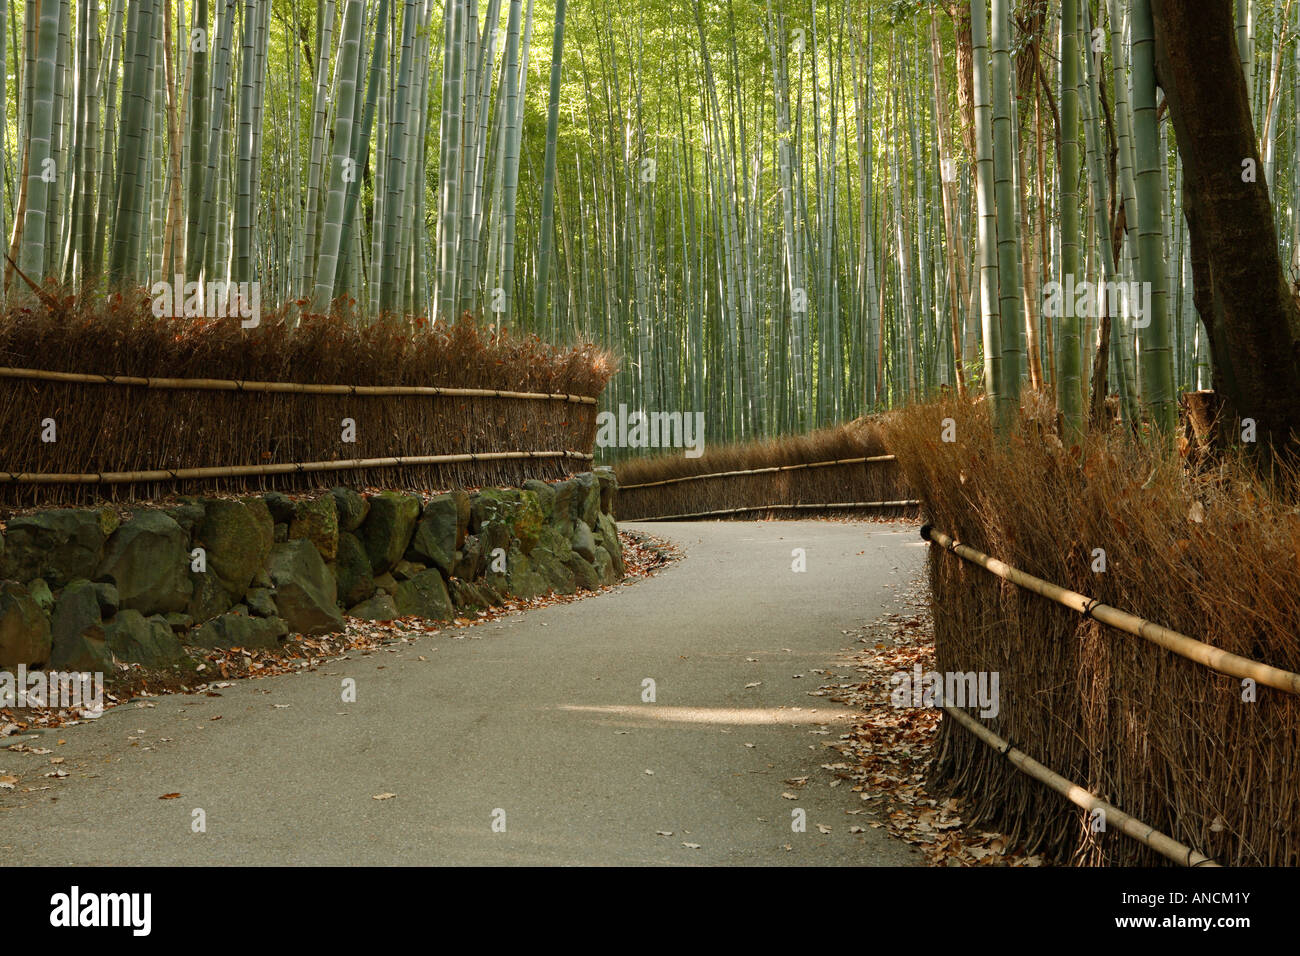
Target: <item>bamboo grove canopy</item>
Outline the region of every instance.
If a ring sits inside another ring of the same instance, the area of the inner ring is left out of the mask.
[[[741,438],[802,430],[949,389],[985,392],[1004,418],[1024,383],[1050,391],[1074,428],[1117,393],[1121,417],[1169,429],[1177,391],[1211,386],[1215,342],[1198,319],[1194,264],[1206,254],[1189,229],[1176,123],[1187,90],[1172,101],[1156,84],[1156,25],[1179,26],[1169,4],[1148,0],[895,0],[593,0],[570,8],[554,0],[0,0],[4,172],[0,212],[9,242],[5,295],[24,295],[24,276],[82,290],[201,279],[260,283],[262,302],[325,309],[342,297],[363,321],[390,310],[448,319],[469,309],[489,321],[558,340],[591,340],[621,352],[624,369],[605,396],[611,406],[706,411],[711,436]],[[1232,172],[1271,203],[1274,250],[1289,283],[1300,281],[1300,4],[1289,0],[1217,0],[1233,54],[1201,69],[1241,74],[1250,146]]]

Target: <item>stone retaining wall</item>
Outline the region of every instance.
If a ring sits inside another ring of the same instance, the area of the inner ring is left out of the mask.
[[[292,498],[279,492],[243,498],[183,498],[172,504],[136,508],[126,520],[110,507],[40,511],[8,520],[0,541],[0,668],[31,667],[111,673],[116,662],[163,666],[188,658],[185,646],[275,648],[291,634],[316,635],[344,630],[346,616],[373,621],[410,616],[439,621],[518,598],[599,588],[624,577],[623,559],[613,515],[617,486],[611,471],[600,470],[553,484],[528,480],[521,488],[456,491],[431,497],[392,491],[364,495],[340,486],[317,496]]]

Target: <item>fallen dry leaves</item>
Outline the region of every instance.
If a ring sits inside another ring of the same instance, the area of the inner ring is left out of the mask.
[[[919,664],[924,671],[934,666],[933,627],[929,609],[928,588],[919,581],[902,594],[905,611],[890,614],[861,628],[847,663],[856,672],[855,679],[825,684],[809,694],[845,704],[857,710],[850,732],[824,744],[838,753],[840,760],[821,765],[839,781],[850,782],[876,820],[863,821],[919,848],[932,866],[1040,866],[1046,863],[1040,855],[1028,855],[1018,846],[1011,848],[1005,835],[966,825],[962,815],[963,803],[959,795],[943,795],[929,789],[930,766],[935,756],[942,711],[936,708],[894,708],[890,701],[890,676]],[[851,827],[849,832],[863,832],[862,827]]]

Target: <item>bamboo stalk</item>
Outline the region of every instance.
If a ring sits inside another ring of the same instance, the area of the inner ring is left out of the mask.
[[[1135,185],[1137,214],[1137,261],[1141,279],[1150,289],[1150,314],[1144,317],[1147,326],[1142,332],[1140,365],[1141,397],[1149,418],[1169,447],[1173,447],[1177,419],[1171,323],[1167,305],[1168,292],[1163,229],[1164,214],[1162,196],[1168,187],[1168,177],[1163,165],[1156,102],[1155,40],[1150,0],[1134,0],[1132,7],[1132,30],[1131,47],[1133,64],[1132,121],[1136,166]]]
[[[33,78],[33,93],[28,99],[32,109],[31,120],[27,127],[27,157],[25,163],[26,200],[19,257],[20,268],[38,282],[42,281],[50,270],[45,239],[51,188],[43,174],[51,157],[51,138],[53,134],[54,94],[59,13],[58,5],[46,2],[39,10],[39,19],[28,27],[33,28],[35,66],[27,71]]]
[[[1063,285],[1077,272],[1079,257],[1079,215],[1076,189],[1079,172],[1078,128],[1079,112],[1078,0],[1063,0],[1061,9],[1060,46],[1061,67],[1060,143],[1058,159],[1060,244],[1060,270],[1056,278]],[[1080,342],[1081,332],[1079,317],[1070,309],[1060,317],[1059,357],[1057,361],[1059,376],[1056,380],[1058,404],[1062,411],[1065,430],[1070,440],[1078,439],[1084,429],[1084,421]]]
[[[751,475],[862,463],[893,461],[897,459],[895,455],[880,455],[882,456],[859,457],[801,464],[768,467],[746,470],[742,470],[676,477],[657,481],[619,486],[620,490],[653,487],[689,481],[726,477]]]
[[[993,108],[989,73],[987,7],[984,0],[972,0],[971,11],[974,131],[976,150],[977,264],[984,365],[983,376],[985,389],[993,406],[994,420],[1000,431],[1008,430],[1016,397],[1007,377],[1003,356],[998,243],[998,212],[995,199],[993,144]]]
[[[1018,407],[1025,362],[1021,293],[1020,237],[1015,213],[1016,197],[1014,174],[1017,153],[1013,138],[1013,110],[1011,100],[1011,17],[1009,0],[991,0],[991,27],[989,38],[991,47],[993,168],[996,221],[1001,334],[999,344],[1002,354],[1002,372],[1006,388],[1000,392],[1004,403],[1003,413],[1009,423]]]
[[[1221,673],[1244,679],[1248,678],[1266,686],[1300,695],[1300,675],[1233,654],[1060,586],[1036,577],[960,543],[927,525],[922,528],[922,537],[1002,578],[1102,623],[1149,641]]]
[[[400,310],[405,286],[405,261],[401,254],[404,240],[403,223],[406,212],[404,204],[410,197],[406,193],[409,134],[411,79],[415,67],[412,61],[418,11],[416,0],[405,0],[402,24],[401,54],[397,74],[397,84],[393,102],[393,117],[388,126],[387,168],[385,174],[385,216],[380,273],[380,311],[393,312]]]
[[[564,401],[569,403],[594,405],[598,401],[594,397],[555,393],[524,392],[490,389],[428,386],[371,386],[249,381],[217,379],[183,379],[72,373],[32,369],[0,367],[0,378],[95,384],[112,384],[171,390],[203,390],[375,396],[416,395],[452,397],[472,397]]]
[[[118,484],[142,482],[250,476],[372,468],[529,459],[555,459],[559,458],[587,461],[593,460],[594,455],[567,451],[508,451],[485,453],[470,453],[270,464],[241,466],[220,466],[126,472],[112,472],[81,474],[0,473],[0,483],[35,484]]]
[[[1003,755],[1023,773],[1047,785],[1087,811],[1102,810],[1108,825],[1117,823],[1121,831],[1176,863],[1191,867],[1219,867],[1212,859],[1142,822],[1051,770],[982,725],[967,713],[955,707],[945,706],[944,711],[989,746]]]
[[[534,311],[534,322],[544,321],[548,316],[548,286],[553,235],[553,211],[556,171],[556,157],[565,12],[565,0],[556,0],[553,47],[548,108],[547,135],[544,161],[542,205]]]

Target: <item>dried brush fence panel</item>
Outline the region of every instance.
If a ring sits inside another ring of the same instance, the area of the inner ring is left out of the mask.
[[[862,513],[884,515],[914,512],[916,503],[902,483],[895,459],[884,451],[882,438],[875,426],[862,422],[783,439],[721,447],[692,460],[675,454],[629,461],[616,466],[620,484],[619,513],[621,520],[654,520],[734,517],[743,519]]]
[[[922,527],[920,537],[1000,578],[1098,622],[1154,644],[1222,674],[1293,694],[1300,694],[1300,675],[1223,651],[1218,648],[1031,575],[957,541],[927,525]],[[967,713],[952,706],[944,706],[947,713],[1024,772],[1047,785],[1089,811],[1100,811],[1108,824],[1122,823],[1124,832],[1177,863],[1191,866],[1215,864],[1207,857],[1157,831],[1090,794],[1078,793],[1079,788],[995,735]]]
[[[921,528],[921,537],[1001,578],[1103,624],[1149,641],[1221,673],[1295,694],[1300,694],[1300,675],[1230,653],[1088,597],[1035,577],[968,546],[927,525]]]
[[[951,403],[911,408],[886,417],[888,441],[929,522],[953,538],[1024,572],[1237,656],[1292,673],[1300,671],[1300,521],[1294,502],[1253,482],[1248,471],[1230,465],[1211,478],[1188,478],[1179,466],[1119,435],[1095,435],[1068,449],[1052,435],[1051,417],[1022,420],[1011,436],[995,439],[984,407]],[[934,611],[937,672],[999,672],[1001,707],[983,726],[1062,776],[1144,823],[1223,865],[1298,865],[1300,853],[1300,697],[1257,680],[1251,684],[1062,606],[938,547],[930,549],[929,570]],[[1089,816],[1028,776],[955,721],[944,720],[933,782],[956,788],[973,802],[968,822],[992,826],[1059,860],[1092,865],[1154,865],[1168,862],[1157,851],[1128,839],[1114,826],[1096,833]],[[956,442],[942,440],[945,418],[954,420]]]
[[[605,355],[589,348],[559,350],[533,339],[520,340],[484,333],[466,322],[431,330],[396,323],[360,328],[337,316],[308,316],[295,328],[281,318],[248,334],[235,325],[144,318],[110,305],[60,326],[48,316],[21,310],[0,320],[0,431],[0,501],[13,507],[112,499],[147,500],[173,493],[303,490],[341,484],[426,489],[518,484],[529,478],[549,479],[588,469],[595,438],[596,398],[610,375]]]
[[[0,498],[12,505],[75,503],[98,498],[149,499],[177,491],[303,489],[333,485],[438,488],[485,485],[516,485],[529,478],[561,478],[588,463],[595,433],[595,404],[484,395],[472,397],[210,389],[158,390],[135,386],[43,381],[0,377],[0,434],[7,435]],[[54,441],[42,441],[52,421]]]

